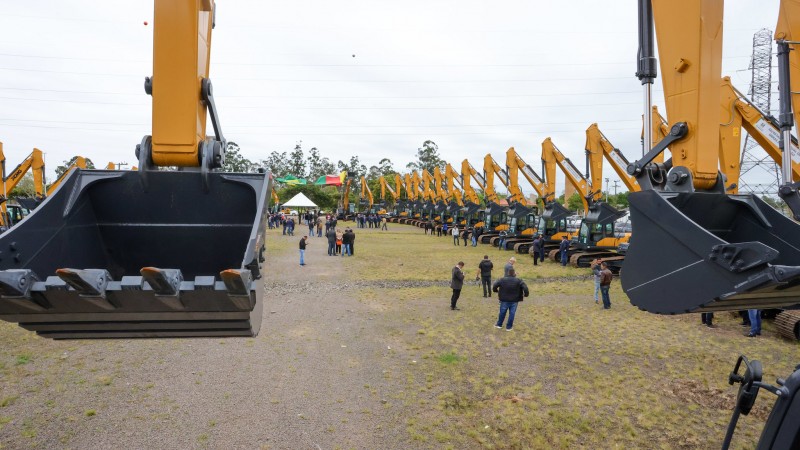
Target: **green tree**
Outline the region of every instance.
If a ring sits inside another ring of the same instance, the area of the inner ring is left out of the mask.
[[[443,170],[446,163],[439,155],[438,150],[438,145],[434,142],[427,139],[417,151],[417,160],[406,165],[409,170],[416,170],[420,171],[424,170],[428,170],[428,172],[433,173],[434,168],[438,167]]]
[[[77,160],[78,156],[75,156],[70,159],[63,162],[62,165],[57,166],[55,170],[56,174],[56,180]],[[93,163],[90,158],[85,158],[86,164],[86,169],[95,169],[95,165]]]
[[[289,156],[288,166],[289,174],[296,176],[294,177],[302,178],[306,176],[306,163],[303,150],[302,149],[302,140],[296,144]]]
[[[34,197],[35,193],[34,182],[32,173],[28,172],[23,176],[14,188],[8,194],[10,198],[24,197],[29,198]]]
[[[272,151],[266,160],[260,160],[259,165],[267,171],[272,173],[275,177],[283,177],[289,173],[287,152],[282,152]]]
[[[583,210],[584,206],[580,195],[576,192],[571,195],[567,201],[567,208],[571,210]]]
[[[614,198],[613,204],[619,209],[629,208],[628,196],[629,192],[621,192],[613,196],[608,197],[610,198]]]
[[[241,149],[235,142],[230,141],[227,144],[225,155],[225,159],[222,170],[226,172],[253,172],[257,166],[253,162],[246,158],[240,153]]]
[[[321,176],[326,175],[333,175],[336,171],[336,166],[331,163],[330,159],[326,157],[322,157],[316,147],[312,147],[309,152],[309,155],[307,159],[308,167],[308,177],[310,181],[314,181]]]
[[[378,166],[379,170],[383,176],[394,175],[392,174],[397,173],[393,166],[391,160],[387,158],[384,158],[379,161]]]

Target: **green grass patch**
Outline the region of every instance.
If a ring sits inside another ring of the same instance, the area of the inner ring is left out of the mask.
[[[438,356],[438,361],[446,365],[451,365],[460,362],[463,358],[452,352],[448,352]]]

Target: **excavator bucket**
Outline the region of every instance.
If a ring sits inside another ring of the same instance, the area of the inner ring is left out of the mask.
[[[53,339],[230,336],[254,336],[259,332],[263,301],[264,230],[272,175],[210,172],[205,190],[200,172],[148,171],[145,179],[140,171],[75,170],[56,191],[18,225],[0,236],[0,318]]]
[[[622,274],[622,287],[634,305],[649,312],[667,314],[751,309],[790,308],[800,304],[800,226],[753,195],[728,195],[716,193],[668,193],[646,190],[629,195],[631,219],[636,231],[632,235]]]

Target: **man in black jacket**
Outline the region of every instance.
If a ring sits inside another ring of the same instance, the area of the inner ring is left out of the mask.
[[[328,240],[328,256],[335,256],[336,236],[336,232],[333,227],[329,227],[329,228],[326,232],[326,236]]]
[[[342,252],[342,257],[346,256],[344,255],[352,256],[351,248],[355,235],[353,231],[348,227],[342,237],[342,243],[343,247]]]
[[[464,274],[463,272],[464,262],[460,261],[457,265],[453,267],[452,271],[452,275],[451,282],[450,286],[452,290],[451,303],[451,310],[459,310],[456,305],[459,298],[461,290],[463,286]]]
[[[506,331],[512,331],[516,311],[518,303],[523,301],[523,297],[529,297],[529,290],[526,284],[521,279],[517,278],[515,270],[511,268],[508,275],[496,281],[493,286],[493,291],[498,293],[500,308],[498,320],[495,327],[501,329],[507,312],[508,312],[508,321],[506,325]]]
[[[491,297],[491,279],[493,264],[489,259],[488,255],[484,255],[484,259],[480,262],[478,268],[479,268],[483,292],[483,297]]]
[[[304,260],[304,254],[306,249],[307,243],[307,237],[308,236],[304,235],[299,242],[300,265],[300,266],[304,266],[305,265]]]

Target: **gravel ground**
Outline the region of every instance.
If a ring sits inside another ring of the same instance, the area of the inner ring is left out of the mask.
[[[2,398],[11,400],[0,409],[0,443],[9,448],[96,448],[100,449],[191,448],[250,449],[406,448],[402,420],[397,420],[401,407],[388,401],[392,383],[386,374],[394,363],[387,351],[385,320],[373,308],[358,301],[352,284],[336,283],[343,270],[340,260],[327,256],[320,239],[309,246],[306,267],[298,266],[296,249],[282,257],[270,256],[264,318],[260,336],[253,339],[217,339],[105,341],[44,341],[16,328],[9,332],[19,334],[50,354],[35,354],[30,362],[14,368],[17,381],[3,380]]]

